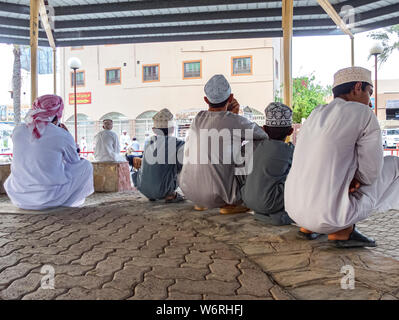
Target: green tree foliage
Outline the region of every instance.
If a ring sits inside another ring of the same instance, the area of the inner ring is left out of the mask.
[[[302,118],[307,118],[313,110],[313,109],[319,105],[326,104],[325,98],[331,95],[331,87],[329,86],[325,88],[315,82],[315,77],[312,73],[310,76],[303,76],[293,79],[293,123],[301,123]],[[281,89],[279,93],[278,91],[275,96],[275,101],[282,102],[282,99],[280,95]]]
[[[395,25],[390,27],[382,29],[381,31],[374,32],[369,35],[369,37],[377,41],[382,45],[383,51],[378,57],[380,64],[386,62],[389,57],[395,50],[399,50],[399,25]]]

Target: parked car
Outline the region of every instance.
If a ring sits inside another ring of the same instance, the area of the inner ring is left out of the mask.
[[[382,131],[382,137],[384,148],[397,148],[397,145],[399,145],[399,128],[395,128],[393,129],[386,129]]]

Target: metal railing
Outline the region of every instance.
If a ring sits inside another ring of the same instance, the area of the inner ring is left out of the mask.
[[[13,157],[13,153],[0,153],[0,156],[10,156],[11,158]],[[78,154],[94,154],[94,151],[82,151]],[[139,150],[133,152],[138,152],[142,153],[145,151]],[[121,150],[120,153],[126,153],[126,150]]]
[[[398,147],[395,149],[384,149],[384,156],[386,156],[387,154],[385,153],[389,153],[388,155],[395,156],[398,156],[399,158],[399,144]],[[8,156],[12,157],[13,155],[13,153],[0,153],[0,156]],[[78,154],[94,154],[94,151],[83,151]],[[139,150],[133,152],[138,152],[142,153],[145,151]],[[125,149],[119,152],[122,153],[126,153]]]

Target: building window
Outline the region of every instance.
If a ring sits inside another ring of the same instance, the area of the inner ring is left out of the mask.
[[[76,74],[76,86],[84,86],[85,84],[85,72],[83,71],[77,71]],[[71,72],[71,87],[75,86],[74,85],[74,74],[75,73]]]
[[[183,64],[183,79],[199,79],[202,77],[201,66],[201,60],[196,60],[198,61],[184,61]]]
[[[252,75],[252,56],[242,56],[240,57],[232,57],[232,75]]]
[[[114,68],[110,69],[106,69],[106,85],[110,85],[121,84],[121,68]]]
[[[73,46],[72,45],[71,50],[82,50],[83,48],[83,46]]]
[[[159,64],[154,64],[150,65],[143,65],[143,82],[149,82],[156,81],[160,81],[160,76],[159,72],[160,66]]]

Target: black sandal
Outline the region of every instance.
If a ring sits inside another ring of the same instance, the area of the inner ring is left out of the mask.
[[[361,233],[354,227],[353,231],[350,235],[348,240],[332,240],[337,248],[345,248],[366,247],[376,247],[377,245],[375,240],[366,236]]]
[[[314,240],[323,235],[315,232],[309,233],[305,233],[299,230],[297,234],[298,238],[306,240]]]
[[[176,194],[174,198],[172,199],[165,199],[165,203],[176,203],[181,202],[187,200],[182,195],[177,192],[176,193]]]

